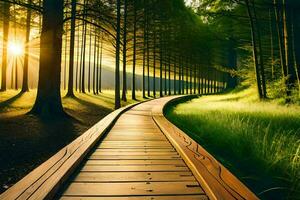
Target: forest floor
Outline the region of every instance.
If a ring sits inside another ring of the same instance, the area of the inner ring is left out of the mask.
[[[235,91],[222,95],[217,95],[205,96],[171,106],[166,111],[167,118],[188,134],[200,144],[243,182],[262,199],[291,199],[295,200],[300,198],[300,106],[294,105],[281,105],[277,102],[271,100],[263,102],[258,101],[253,88],[249,88],[241,91]]]
[[[56,119],[41,119],[35,116],[27,114],[34,102],[37,91],[33,91],[23,94],[19,94],[18,91],[9,91],[0,93],[0,183],[0,194],[4,191],[53,155],[59,150],[71,142],[108,114],[113,111],[114,105],[114,95],[112,91],[105,91],[99,95],[85,94],[76,93],[76,98],[62,98],[65,111],[71,116],[70,118]],[[122,106],[136,102],[129,100],[126,102],[122,102]],[[138,99],[141,100],[141,95],[137,94]]]

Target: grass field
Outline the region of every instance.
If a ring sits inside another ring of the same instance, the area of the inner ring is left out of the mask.
[[[166,109],[166,117],[191,136],[237,176],[262,199],[300,199],[300,107],[295,105],[280,105],[275,102],[258,102],[253,89],[248,89],[243,91],[230,93],[223,95],[204,96]]]
[[[36,94],[35,89],[27,93],[21,94],[17,91],[12,90],[0,93],[0,181],[0,193],[4,191],[13,184],[19,180],[40,164],[49,158],[59,150],[79,136],[96,123],[108,114],[114,110],[114,95],[112,91],[104,91],[99,95],[85,94],[75,93],[76,98],[62,98],[63,105],[65,110],[71,117],[65,118],[42,119],[32,115],[27,114],[34,102]],[[122,102],[123,106],[136,102],[130,99],[130,95],[127,102]],[[142,100],[140,92],[137,96],[139,100]]]

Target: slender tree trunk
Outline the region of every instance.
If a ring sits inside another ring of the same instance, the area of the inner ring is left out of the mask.
[[[82,44],[83,42],[82,47],[82,67],[81,71],[82,69],[81,78],[81,92],[84,93],[85,93],[85,67],[86,61],[85,57],[86,53],[86,41],[87,37],[86,39],[87,31],[87,24],[84,20],[83,25],[83,39]],[[87,10],[86,6],[87,0],[84,0],[84,9],[83,7],[84,11],[83,10],[84,14],[84,19],[86,18],[86,14]]]
[[[88,65],[88,91],[90,94],[91,86],[91,65],[92,49],[92,28],[90,24],[89,29],[90,29],[89,32],[89,49],[88,54],[89,52],[88,60],[89,64]]]
[[[162,40],[161,42],[162,36],[161,31],[162,31],[160,27],[159,41],[160,39],[159,43],[160,47],[159,53],[160,59],[159,63],[160,61],[160,67],[159,65],[160,69],[160,89],[159,87],[160,91],[160,97],[163,97],[163,74],[162,76],[163,71],[162,73],[163,67],[163,59],[162,55],[163,57]]]
[[[126,92],[127,94],[127,76],[126,72],[127,64],[127,0],[124,0],[124,19],[123,36],[123,82],[122,87],[123,85],[122,94],[122,99],[123,101],[127,101]]]
[[[154,37],[153,41],[154,39],[153,48],[153,97],[156,98],[156,30],[155,30],[154,31]],[[155,28],[154,26],[154,30]]]
[[[271,76],[274,81],[275,78],[275,68],[274,51],[274,42],[273,29],[274,31],[273,25],[273,21],[272,12],[270,8],[269,11],[269,18],[270,24],[269,22],[270,34],[270,49],[271,65]]]
[[[67,73],[67,58],[68,48],[67,50],[68,44],[68,22],[65,22],[65,36],[64,41],[65,39],[64,48],[64,63],[63,78],[63,89],[66,90]]]
[[[174,78],[174,95],[178,94],[177,93],[176,80],[176,69],[177,67],[176,58],[175,56],[174,69],[174,75],[173,73],[174,77],[173,80]],[[180,71],[180,67],[179,65],[179,69]]]
[[[256,80],[257,84],[258,94],[259,99],[261,99],[263,98],[263,94],[261,86],[261,82],[260,71],[258,61],[258,55],[257,48],[256,37],[254,25],[254,22],[249,2],[249,0],[245,0],[246,6],[251,28],[252,45],[253,49],[253,57],[255,68]]]
[[[115,78],[115,109],[117,109],[121,107],[120,98],[120,61],[120,37],[121,15],[121,0],[117,0],[116,2],[117,12],[117,19],[116,42],[116,61]]]
[[[29,91],[28,82],[28,74],[29,56],[29,47],[31,22],[31,9],[29,8],[27,8],[26,24],[26,28],[25,45],[25,49],[24,62],[23,75],[23,79],[22,88],[21,92],[27,92]],[[31,5],[32,1],[33,0],[28,0],[28,4]]]
[[[274,5],[274,10],[276,21],[276,26],[278,39],[278,43],[280,56],[281,65],[282,73],[283,78],[285,82],[285,85],[287,94],[288,96],[287,86],[288,88],[287,78],[288,74],[287,70],[286,61],[285,51],[284,40],[283,21],[283,17],[282,19],[283,14],[281,11],[282,9],[278,4],[276,0],[273,1]]]
[[[71,5],[72,6],[71,13],[71,28],[70,43],[69,68],[69,76],[68,87],[67,96],[70,97],[74,97],[73,86],[73,79],[74,75],[73,71],[74,65],[74,59],[75,39],[75,35],[76,15],[76,6],[77,0],[72,0]]]
[[[75,88],[77,92],[79,88],[79,80],[78,80],[80,73],[79,75],[80,61],[80,27],[78,24],[77,42],[77,46],[76,44],[77,49],[76,64],[76,69],[75,84]]]
[[[169,51],[168,58],[168,95],[171,95],[171,55]]]
[[[96,41],[96,64],[95,62],[96,70],[96,84],[95,82],[96,86],[96,95],[100,94],[99,93],[99,70],[100,72],[99,67],[99,60],[100,54],[99,56],[100,49],[99,45],[100,41],[99,31],[96,31],[96,33],[95,37],[97,38]]]
[[[64,0],[43,0],[43,19],[41,36],[40,49],[40,66],[39,73],[38,90],[36,100],[34,105],[31,111],[31,113],[44,116],[47,116],[51,115],[56,117],[59,115],[64,115],[64,113],[61,101],[60,88],[61,57],[62,47],[63,18],[64,12],[63,8],[64,6]]]
[[[101,35],[101,39],[100,54],[100,59],[99,74],[99,91],[101,94],[102,90],[102,73],[103,57],[103,32]]]
[[[259,62],[260,66],[261,80],[262,98],[264,99],[267,98],[266,84],[265,75],[264,64],[263,53],[261,37],[260,29],[260,25],[258,21],[258,19],[256,13],[256,9],[255,5],[254,0],[252,0],[252,4],[254,13],[255,24],[254,24],[257,30],[256,32],[257,32],[258,47],[259,51]]]
[[[136,79],[135,75],[136,75],[135,73],[136,69],[136,41],[137,25],[137,15],[136,0],[134,0],[134,25],[133,30],[134,28],[133,33],[133,62],[132,71],[133,69],[132,74],[132,99],[135,100],[136,98],[136,92],[135,94],[136,86],[135,88],[136,83],[135,79]]]
[[[97,71],[98,73],[97,67],[98,69],[97,62],[97,48],[98,44],[97,43],[97,39],[99,36],[97,35],[96,28],[94,28],[94,41],[93,56],[94,56],[93,63],[93,94],[96,95],[98,93],[97,86],[96,86],[98,81],[97,76],[98,78],[98,74]]]
[[[146,56],[147,40],[146,27],[147,23],[146,16],[146,5],[145,5],[143,10],[144,14],[143,35],[143,64],[142,68],[143,66],[142,73],[142,92],[143,98],[146,98],[146,94],[145,79],[145,74],[146,60]],[[146,0],[144,0],[144,4],[146,4]]]
[[[283,0],[283,18],[284,32],[284,36],[285,54],[286,58],[285,58],[287,69],[287,102],[289,102],[291,101],[290,97],[292,94],[292,89],[294,88],[295,80],[296,80],[293,56],[292,50],[292,46],[291,27],[290,8],[287,6],[290,6],[286,4],[286,0]]]

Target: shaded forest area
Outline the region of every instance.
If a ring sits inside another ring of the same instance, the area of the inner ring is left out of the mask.
[[[195,0],[190,2],[190,6],[207,22],[214,31],[219,33],[217,37],[230,40],[230,56],[232,72],[234,74],[243,82],[249,85],[256,85],[259,99],[282,99],[282,103],[299,102],[300,88],[299,74],[300,66],[300,2],[297,0],[227,0],[222,1],[200,0]]]

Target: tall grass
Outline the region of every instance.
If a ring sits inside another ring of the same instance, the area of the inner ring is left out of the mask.
[[[202,97],[194,100],[171,107],[166,112],[166,117],[191,136],[212,154],[224,165],[238,177],[262,199],[300,199],[300,107],[296,106],[284,106],[269,102],[262,103],[255,100],[249,91],[235,94]],[[248,95],[248,99],[243,97]]]

